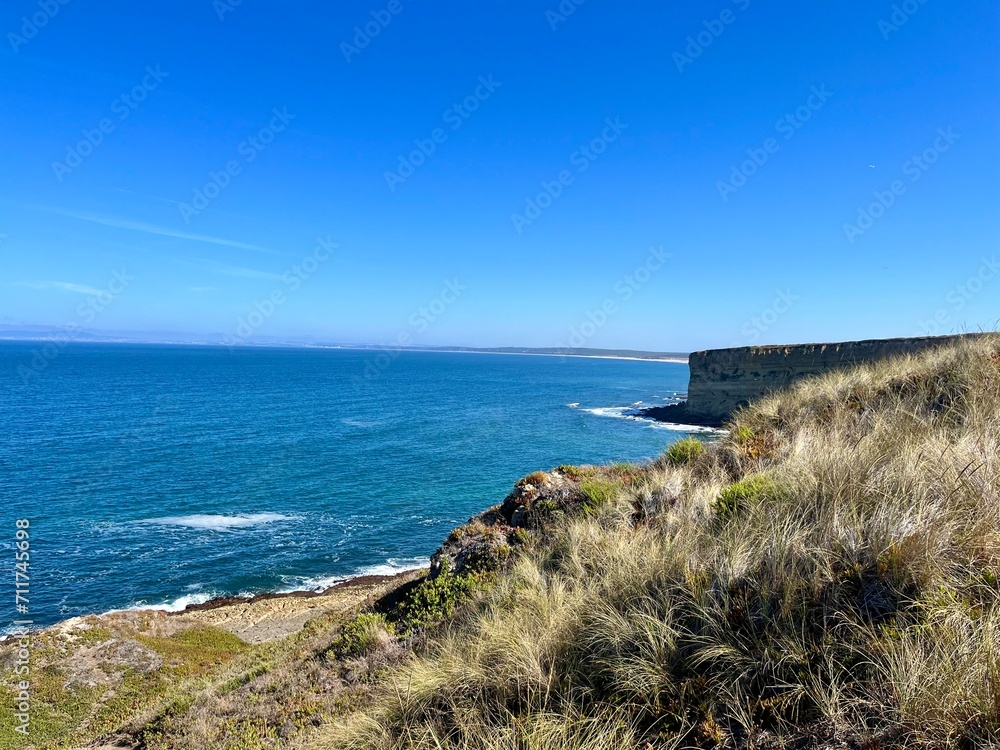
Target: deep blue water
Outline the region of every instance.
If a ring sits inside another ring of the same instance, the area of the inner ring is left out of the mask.
[[[0,480],[4,589],[13,592],[14,520],[27,517],[31,521],[30,618],[42,625],[75,615],[140,605],[180,606],[217,595],[317,587],[359,573],[422,565],[455,525],[502,499],[519,476],[559,464],[652,458],[683,434],[648,422],[617,418],[629,405],[665,403],[687,388],[686,364],[554,357],[416,352],[400,354],[367,380],[374,352],[330,349],[241,349],[115,344],[70,344],[43,369],[26,374],[39,343],[0,342]],[[2,607],[15,618],[12,592]]]

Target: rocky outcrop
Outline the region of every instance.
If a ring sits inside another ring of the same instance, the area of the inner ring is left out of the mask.
[[[644,410],[644,416],[675,423],[720,426],[740,407],[771,392],[784,388],[804,378],[856,365],[953,343],[966,335],[953,336],[885,339],[837,343],[772,346],[754,346],[702,351],[691,354],[689,360],[690,378],[687,401],[678,405]]]
[[[430,575],[435,578],[445,572],[458,573],[495,570],[504,566],[513,549],[525,539],[527,533],[541,531],[555,516],[574,512],[584,499],[580,480],[597,476],[608,471],[601,467],[571,467],[565,466],[546,472],[536,472],[518,481],[502,503],[494,506],[472,518],[464,525],[454,530],[444,543],[431,558]]]

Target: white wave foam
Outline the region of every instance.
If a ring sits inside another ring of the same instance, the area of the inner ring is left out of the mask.
[[[179,612],[184,610],[189,605],[201,604],[222,595],[214,592],[200,592],[181,596],[174,600],[157,604],[151,604],[141,601],[123,609],[110,610],[108,614],[119,612],[153,610],[169,612]]]
[[[722,435],[728,434],[728,430],[703,426],[661,422],[653,420],[640,420],[651,422],[650,426],[657,429],[664,429],[677,432],[690,433],[709,433]]]
[[[646,423],[653,428],[686,433],[723,433],[727,431],[710,427],[663,422],[632,413],[633,406],[627,407],[602,407],[582,410],[598,416],[616,418]]]
[[[407,571],[427,567],[430,562],[428,558],[414,558],[400,559],[390,558],[384,563],[361,568],[348,575],[336,576],[323,576],[303,578],[296,583],[279,591],[278,593],[288,593],[298,591],[321,591],[348,580],[364,576],[392,576]]]
[[[21,626],[9,625],[0,627],[0,643],[20,637],[26,633],[31,634],[41,629],[40,626],[35,625],[27,626]]]
[[[369,421],[350,418],[345,418],[340,421],[345,425],[363,428],[378,426],[381,423],[377,421]]]
[[[581,410],[598,416],[627,419],[635,421],[643,421],[638,417],[628,413],[633,407],[602,407],[585,409]]]
[[[190,515],[147,519],[140,523],[219,531],[228,531],[238,528],[246,528],[280,521],[297,520],[298,517],[274,513],[258,513],[254,514],[242,514],[230,516],[211,514],[194,514]]]

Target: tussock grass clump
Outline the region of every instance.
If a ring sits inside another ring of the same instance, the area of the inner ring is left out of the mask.
[[[762,474],[753,474],[722,489],[716,501],[713,505],[713,509],[718,516],[723,519],[732,517],[752,506],[756,506],[778,497],[780,492],[774,481]]]
[[[373,703],[319,733],[316,748],[598,748],[804,746],[821,744],[876,747],[977,747],[1000,743],[1000,339],[987,337],[820,377],[752,405],[736,416],[727,436],[699,451],[688,446],[642,470],[642,481],[628,481],[606,472],[580,481],[588,513],[560,518],[539,543],[523,547],[517,560],[461,619],[429,635],[426,648],[380,687]]]
[[[338,636],[329,649],[339,658],[354,658],[369,655],[395,637],[395,626],[387,621],[382,613],[369,613],[365,612],[358,615],[343,626]]]
[[[580,484],[580,492],[582,496],[582,506],[589,511],[596,511],[613,499],[619,491],[620,488],[618,484],[605,477],[590,477],[582,480]]]
[[[705,446],[703,442],[692,437],[688,437],[677,441],[669,446],[662,456],[663,460],[669,465],[678,466],[686,465],[691,463],[705,454],[706,450]]]

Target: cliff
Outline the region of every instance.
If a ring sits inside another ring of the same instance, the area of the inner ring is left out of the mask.
[[[702,351],[691,354],[689,360],[690,377],[687,402],[680,405],[644,410],[643,415],[665,421],[712,426],[721,426],[740,407],[767,394],[786,387],[806,377],[953,343],[979,334],[939,337],[902,338],[819,344],[754,346]]]

